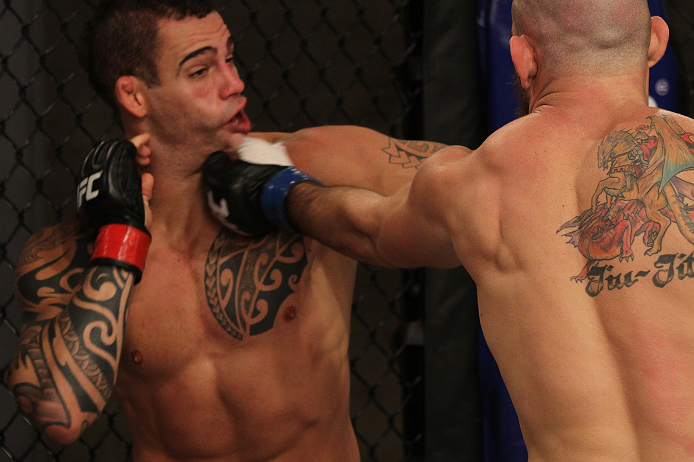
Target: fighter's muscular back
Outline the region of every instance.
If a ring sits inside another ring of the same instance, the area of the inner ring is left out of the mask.
[[[598,111],[559,116],[550,109],[518,120],[491,137],[480,149],[460,162],[468,165],[449,174],[459,176],[461,194],[450,200],[466,225],[454,234],[459,256],[477,283],[482,326],[517,409],[531,461],[694,461],[694,288],[692,221],[692,179],[687,175],[694,165],[694,122],[687,118],[642,107],[619,107],[619,114]]]

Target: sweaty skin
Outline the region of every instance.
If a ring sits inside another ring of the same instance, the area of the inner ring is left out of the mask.
[[[109,267],[87,268],[95,235],[73,219],[41,231],[27,243],[18,266],[17,285],[25,321],[13,364],[9,384],[23,409],[40,429],[60,443],[74,441],[98,416],[109,396],[115,396],[124,408],[132,437],[134,462],[191,461],[359,461],[358,446],[350,420],[348,344],[350,314],[356,262],[311,239],[280,231],[258,238],[241,237],[224,229],[207,209],[200,168],[209,153],[229,147],[232,139],[251,130],[244,109],[243,85],[233,64],[233,42],[220,16],[215,12],[206,17],[159,21],[162,54],[157,61],[161,84],[150,88],[134,76],[121,77],[115,87],[127,136],[138,146],[138,163],[144,168],[143,187],[149,201],[147,224],[152,238],[141,282],[133,287],[131,273]],[[410,182],[422,160],[443,147],[437,144],[400,141],[360,127],[322,127],[289,134],[252,134],[273,142],[283,140],[295,165],[327,184],[346,182],[388,195]]]
[[[389,198],[351,187],[325,188],[306,182],[294,188],[288,198],[291,220],[304,232],[356,258],[391,267],[452,266],[462,263],[476,282],[481,325],[517,411],[531,462],[694,462],[694,255],[692,183],[694,119],[648,107],[648,68],[661,58],[667,42],[667,27],[662,19],[653,17],[649,45],[644,16],[648,19],[646,1],[514,0],[515,35],[511,40],[511,52],[521,85],[529,96],[529,114],[496,131],[475,152],[455,146],[442,150],[424,163],[409,188]]]

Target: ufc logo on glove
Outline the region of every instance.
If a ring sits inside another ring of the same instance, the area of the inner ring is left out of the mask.
[[[103,171],[104,170],[97,172],[82,180],[79,185],[79,193],[77,199],[77,207],[80,208],[83,202],[83,196],[86,201],[92,200],[97,197],[99,193],[97,186],[96,191],[93,186],[95,181],[101,178]]]

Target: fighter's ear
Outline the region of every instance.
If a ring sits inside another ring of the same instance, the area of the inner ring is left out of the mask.
[[[115,87],[115,97],[124,110],[138,118],[142,118],[147,114],[147,110],[145,102],[144,91],[143,91],[146,86],[141,80],[133,76],[121,76],[117,81]]]
[[[513,63],[520,80],[522,87],[527,90],[529,88],[532,81],[537,76],[537,63],[535,57],[535,50],[525,37],[515,35],[510,38],[510,50]]]
[[[651,18],[651,38],[648,53],[648,62],[649,68],[656,64],[663,56],[666,50],[669,37],[669,27],[661,17],[655,16]]]

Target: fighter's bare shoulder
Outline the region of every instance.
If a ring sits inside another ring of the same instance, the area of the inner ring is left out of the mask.
[[[475,175],[475,160],[476,152],[461,146],[450,146],[441,150],[427,160],[419,170],[412,183],[410,199],[420,203],[420,207],[428,213],[432,213],[436,210],[444,211],[449,209],[461,197],[465,196],[472,188]]]
[[[689,133],[694,132],[694,119],[684,115],[670,111],[659,109],[654,115],[654,117],[665,118],[665,119],[670,118],[676,121],[685,131]]]

